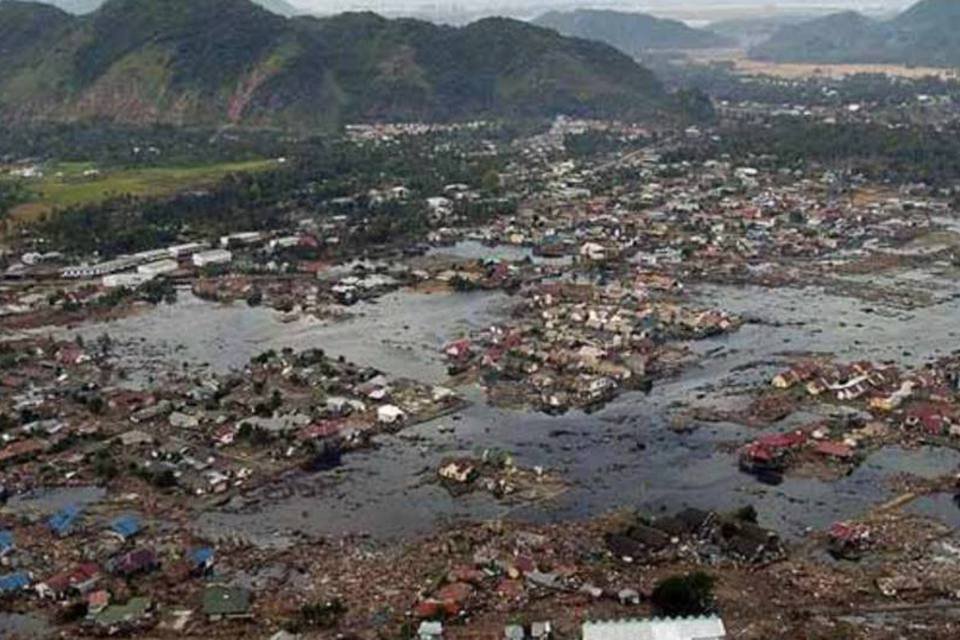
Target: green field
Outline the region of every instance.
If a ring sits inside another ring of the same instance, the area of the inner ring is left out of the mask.
[[[80,162],[59,163],[45,167],[43,178],[25,179],[24,184],[33,195],[31,200],[14,208],[10,214],[15,221],[26,222],[35,220],[42,215],[72,206],[93,204],[118,196],[157,197],[214,184],[230,173],[260,171],[276,166],[275,160],[257,160],[253,161],[182,167],[154,167],[138,169],[104,170],[94,174],[86,172],[97,171],[93,164]]]

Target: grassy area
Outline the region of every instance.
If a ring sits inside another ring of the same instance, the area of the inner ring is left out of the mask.
[[[253,161],[182,167],[154,167],[138,169],[111,170],[100,172],[90,163],[59,163],[45,168],[44,177],[25,181],[26,186],[35,195],[30,201],[12,209],[11,216],[14,221],[25,222],[34,220],[47,213],[72,206],[91,204],[117,196],[126,195],[145,197],[159,197],[215,183],[230,173],[261,171],[277,165],[274,160],[258,160]]]

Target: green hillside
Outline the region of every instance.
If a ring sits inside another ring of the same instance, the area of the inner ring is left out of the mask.
[[[877,21],[853,12],[840,13],[782,28],[767,41],[751,49],[750,56],[755,59],[783,62],[842,63],[875,63],[949,67],[960,66],[960,3],[956,0],[923,0],[890,21]]]
[[[509,19],[487,19],[459,29],[412,20],[388,20],[374,14],[345,14],[323,19],[304,17],[286,19],[245,0],[110,0],[90,15],[74,16],[45,5],[1,0],[0,13],[0,36],[0,114],[7,119],[75,120],[96,118],[131,123],[278,125],[315,127],[369,119],[458,118],[498,115],[625,115],[645,113],[660,104],[664,92],[654,75],[608,45],[563,37],[556,32]]]
[[[537,25],[553,29],[565,35],[589,39],[607,43],[632,56],[638,56],[648,51],[678,49],[700,49],[730,46],[734,44],[733,40],[709,31],[692,28],[679,21],[657,18],[648,14],[619,12],[606,10],[577,10],[569,12],[548,12],[533,21]]]
[[[90,13],[94,11],[104,4],[105,0],[44,0],[46,3],[73,14],[83,14]],[[301,12],[284,0],[253,0],[255,3],[276,14],[289,17],[297,14]]]

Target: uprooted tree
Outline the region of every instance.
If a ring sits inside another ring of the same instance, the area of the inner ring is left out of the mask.
[[[715,578],[703,572],[696,572],[691,574],[668,577],[657,584],[652,595],[652,600],[654,604],[661,613],[668,616],[687,616],[702,615],[710,612],[714,606],[714,592]]]

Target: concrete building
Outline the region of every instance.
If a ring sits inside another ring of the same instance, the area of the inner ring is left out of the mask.
[[[170,246],[166,250],[170,257],[177,258],[199,252],[209,248],[208,243],[194,242]]]
[[[93,278],[130,269],[137,264],[137,261],[129,257],[125,257],[90,265],[82,265],[65,268],[62,272],[62,277],[67,278]]]
[[[232,247],[252,245],[261,242],[264,238],[264,234],[257,232],[237,232],[232,234],[227,235],[220,237],[220,246],[225,249]]]
[[[167,259],[141,265],[137,267],[137,271],[139,274],[153,277],[170,273],[176,271],[179,267],[178,263],[174,260]]]
[[[195,253],[192,257],[193,264],[199,268],[211,265],[222,264],[229,264],[233,257],[231,252],[223,249],[216,249]]]
[[[598,622],[584,622],[582,629],[582,640],[725,640],[727,636],[723,622],[717,615],[691,618],[618,620]]]
[[[110,274],[103,276],[102,281],[103,286],[109,288],[125,287],[130,288],[136,288],[152,280],[156,276],[131,272],[129,273],[120,273]]]

